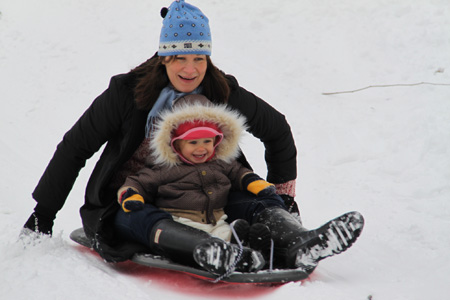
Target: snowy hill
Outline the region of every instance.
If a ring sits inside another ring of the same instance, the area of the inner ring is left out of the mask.
[[[210,19],[213,37],[213,62],[223,70],[236,76],[242,86],[263,98],[286,115],[293,129],[298,150],[297,200],[300,204],[304,225],[313,228],[346,211],[359,210],[366,218],[366,227],[357,243],[345,253],[322,262],[309,281],[287,284],[278,288],[230,288],[197,283],[176,287],[177,283],[164,281],[164,273],[137,269],[134,276],[130,266],[109,266],[95,256],[83,254],[68,237],[70,232],[81,225],[78,209],[83,203],[84,187],[97,157],[92,158],[81,174],[63,209],[58,215],[54,228],[55,236],[36,243],[18,240],[18,233],[35,205],[31,194],[61,138],[96,96],[106,89],[110,76],[126,72],[152,55],[157,48],[161,23],[159,8],[170,5],[170,1],[91,1],[47,0],[41,1],[3,0],[0,4],[0,96],[2,100],[0,115],[0,175],[2,194],[0,201],[0,252],[3,258],[0,264],[0,299],[157,299],[168,296],[172,299],[224,298],[267,299],[341,299],[350,300],[373,299],[446,299],[450,297],[450,203],[450,2],[446,0],[406,0],[242,1],[192,0]],[[243,148],[258,173],[266,174],[262,145],[250,136],[244,140]],[[322,93],[355,91],[328,95]]]

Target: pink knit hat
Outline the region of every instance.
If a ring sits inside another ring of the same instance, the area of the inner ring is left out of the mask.
[[[180,152],[176,150],[173,143],[177,140],[191,140],[205,138],[210,138],[217,137],[214,145],[214,149],[219,145],[223,138],[223,134],[219,127],[215,123],[206,121],[195,120],[193,121],[187,121],[179,125],[177,129],[173,131],[172,135],[171,144],[172,149],[178,154],[183,161],[187,163],[192,164],[192,163],[183,157]],[[208,161],[213,158],[215,153],[214,153],[206,160]]]

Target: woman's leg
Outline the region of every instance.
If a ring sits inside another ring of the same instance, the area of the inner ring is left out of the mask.
[[[265,209],[271,207],[279,207],[286,210],[287,209],[282,198],[278,195],[274,195],[266,197],[258,197],[250,192],[244,191],[238,191],[230,193],[227,204],[224,209],[225,212],[228,217],[227,222],[231,223],[232,222],[238,219],[242,219],[246,220],[250,224],[256,223],[257,216]]]
[[[224,210],[228,217],[227,221],[231,223],[236,221],[243,220],[247,221],[251,226],[247,230],[247,237],[250,248],[261,252],[267,262],[269,262],[272,242],[271,241],[271,234],[269,226],[258,222],[258,217],[260,213],[269,208],[274,207],[283,210],[287,210],[283,200],[280,196],[274,194],[266,197],[258,197],[253,194],[246,191],[239,191],[230,193],[227,204]]]
[[[314,230],[309,230],[304,228],[300,220],[288,212],[281,197],[276,195],[262,198],[259,198],[247,192],[234,192],[230,194],[228,203],[225,208],[225,212],[228,216],[230,222],[236,219],[245,219],[251,224],[263,224],[269,228],[275,247],[275,266],[282,268],[293,268],[302,267],[311,272],[320,260],[333,255],[343,252],[351,246],[360,234],[364,225],[364,219],[359,213],[353,212],[345,214],[328,222],[322,226]],[[261,248],[252,247],[263,252],[267,252],[267,247],[259,247]]]
[[[257,216],[257,222],[264,224],[271,230],[271,235],[275,245],[275,257],[277,266],[284,268],[296,268],[300,267],[311,273],[317,265],[319,261],[327,257],[346,251],[356,240],[363,228],[364,224],[364,220],[361,214],[357,212],[349,212],[328,222],[322,226],[314,230],[309,230],[304,228],[299,220],[283,209],[276,207],[272,207],[264,210]]]

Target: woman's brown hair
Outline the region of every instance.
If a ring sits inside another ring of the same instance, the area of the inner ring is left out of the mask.
[[[165,63],[171,62],[176,56],[166,57],[161,57],[156,54],[153,57],[131,71],[133,73],[137,75],[137,84],[134,90],[135,100],[139,109],[147,110],[152,108],[162,89],[167,86],[170,82],[166,72]],[[215,103],[226,103],[230,93],[228,82],[225,76],[212,62],[209,56],[207,56],[207,69],[202,84],[202,94]]]

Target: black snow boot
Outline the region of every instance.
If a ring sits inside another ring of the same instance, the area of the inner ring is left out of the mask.
[[[240,248],[240,247],[234,244],[227,243],[219,238],[212,238],[210,241],[204,242],[196,246],[194,250],[194,259],[198,264],[211,273],[218,275],[230,274],[234,271],[245,272],[255,272],[261,270],[265,265],[265,261],[261,253],[252,249],[245,247]]]
[[[261,223],[256,223],[251,225],[249,232],[249,247],[262,253],[263,257],[265,258],[266,262],[269,262],[270,258],[271,243],[272,239],[270,229],[265,225]]]
[[[230,227],[232,227],[237,236],[237,238],[232,232],[231,241],[229,241],[233,244],[239,244],[239,242],[243,245],[248,247],[248,242],[250,227],[249,223],[246,220],[242,219],[237,219],[230,224]]]
[[[237,244],[241,243],[242,245],[247,246],[254,250],[262,252],[266,252],[270,251],[271,243],[271,236],[269,228],[265,225],[260,223],[256,223],[251,225],[245,220],[241,219],[237,219],[230,224],[237,236],[237,239],[232,233],[231,242],[233,244]],[[238,237],[239,242],[237,240]]]
[[[198,264],[206,270],[214,274],[219,275],[235,270],[242,272],[251,272],[259,270],[264,266],[265,262],[261,254],[258,252],[245,247],[241,250],[238,246],[227,243],[223,239],[216,238],[203,231],[177,222],[170,219],[165,219],[160,221],[153,227],[149,237],[150,248],[156,253],[168,257],[177,262],[194,266]]]
[[[269,229],[266,225],[259,223],[252,224],[251,227],[246,220],[238,219],[230,224],[237,236],[237,239],[234,233],[232,234],[231,243],[239,245],[239,242],[244,246],[248,247],[261,253],[267,265],[263,268],[271,268],[270,262],[271,244],[272,246],[271,234]]]
[[[302,268],[311,273],[317,265],[319,261],[325,258],[345,251],[354,243],[362,231],[364,224],[364,220],[361,214],[357,212],[349,212],[328,222],[315,230],[308,230],[303,227],[299,220],[294,217],[284,209],[277,207],[272,207],[261,212],[258,217],[257,222],[264,224],[269,227],[275,246],[274,258],[279,267],[292,268]]]

